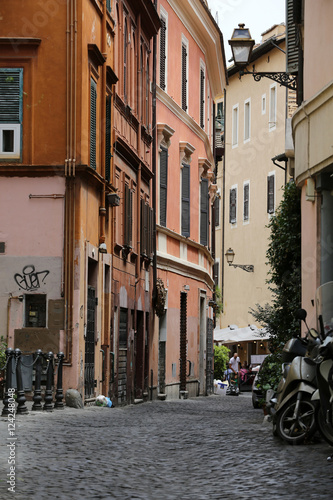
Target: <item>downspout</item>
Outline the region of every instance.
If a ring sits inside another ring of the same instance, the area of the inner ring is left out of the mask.
[[[221,247],[222,251],[221,260],[221,297],[222,307],[224,307],[224,274],[225,266],[224,262],[225,238],[225,171],[226,143],[226,103],[227,105],[226,89],[224,89],[224,153],[223,157],[222,178],[222,201],[223,199],[222,208],[222,238]]]
[[[99,215],[100,217],[100,227],[99,244],[105,243],[105,221],[106,217],[105,196],[105,158],[106,136],[106,106],[105,102],[106,90],[106,59],[107,55],[106,42],[106,0],[103,1],[102,36],[101,44],[102,54],[105,58],[102,66],[101,91],[101,130],[100,139],[101,149],[100,147],[101,155],[101,175],[103,179],[103,185],[101,190],[100,199]]]
[[[152,168],[153,172],[152,191],[153,219],[153,285],[152,300],[154,306],[156,299],[157,268],[157,258],[156,253],[157,249],[156,234],[156,213],[157,209],[156,204],[156,162],[157,156],[156,133],[156,71],[157,43],[157,34],[154,34],[153,39],[153,76],[152,99]],[[154,0],[154,6],[157,11],[157,0]]]

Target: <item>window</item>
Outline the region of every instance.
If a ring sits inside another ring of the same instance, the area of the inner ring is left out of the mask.
[[[201,65],[200,70],[200,101],[199,105],[200,109],[200,127],[204,129],[205,127],[205,111],[204,113],[205,107],[205,69],[203,65]]]
[[[229,209],[229,221],[231,224],[235,224],[237,219],[236,220],[237,212],[236,208],[237,206],[237,187],[232,187],[230,190]]]
[[[97,96],[96,83],[93,78],[91,78],[90,107],[90,167],[96,170],[96,112]]]
[[[269,114],[269,129],[272,130],[276,128],[276,90],[277,88],[275,84],[270,87],[270,93]]]
[[[22,120],[23,114],[22,98],[23,92],[23,68],[0,68],[0,159],[20,159],[21,155]]]
[[[200,243],[205,246],[208,246],[208,238],[209,216],[209,196],[208,183],[208,179],[202,179],[200,187]]]
[[[216,259],[216,260],[213,266],[213,276],[214,282],[216,287],[219,286],[219,259]]]
[[[263,95],[262,96],[262,102],[261,111],[262,115],[266,114],[266,94],[265,94]]]
[[[25,294],[25,327],[44,328],[46,327],[46,294]]]
[[[124,67],[123,72],[124,70],[123,77],[123,89],[124,99],[126,103],[127,93],[127,43],[128,35],[127,20],[125,20],[124,29],[124,49],[123,56],[124,58],[123,63]]]
[[[249,219],[249,184],[250,183],[246,182],[243,187],[243,221],[248,221]]]
[[[153,231],[153,211],[151,207],[146,203],[144,199],[141,199],[141,255],[146,257],[150,257],[153,251],[152,245]]]
[[[187,42],[184,38],[182,41],[182,72],[181,76],[182,80],[182,86],[181,84],[182,93],[181,97],[182,109],[187,112],[187,103],[188,95],[187,85],[188,81],[187,79],[188,61],[187,63],[188,55],[188,44]]]
[[[270,215],[274,213],[275,205],[275,176],[274,174],[270,174],[267,178],[267,211]]]
[[[251,123],[251,114],[250,99],[244,102],[244,141],[248,141],[250,139],[250,135],[251,129],[250,131]]]
[[[160,225],[166,227],[167,205],[167,190],[168,168],[168,150],[161,146],[160,159]]]
[[[161,18],[160,41],[160,87],[162,90],[166,90],[166,81],[167,59],[167,14],[163,12],[161,7],[161,15],[160,20]]]
[[[105,178],[109,183],[110,181],[110,176],[111,154],[111,96],[108,95],[106,98],[106,129],[105,152]]]
[[[106,4],[107,10],[110,14],[111,12],[111,0],[106,0]]]
[[[220,198],[218,197],[216,197],[214,202],[215,214],[215,225],[217,228],[220,224]]]
[[[239,110],[238,105],[237,105],[233,107],[232,116],[232,147],[237,147],[238,145],[238,128]]]
[[[132,216],[133,198],[133,193],[132,191],[126,183],[125,186],[125,199],[124,210],[125,208],[124,217],[124,226],[125,230],[124,245],[128,247],[132,247],[132,226],[133,220]]]
[[[182,208],[181,215],[181,232],[183,236],[190,237],[190,165],[186,164],[182,164],[182,197],[181,210]]]
[[[148,130],[149,124],[149,94],[150,88],[149,83],[149,56],[147,57],[146,70],[146,81],[145,96],[146,106],[145,104],[146,114],[146,126]]]

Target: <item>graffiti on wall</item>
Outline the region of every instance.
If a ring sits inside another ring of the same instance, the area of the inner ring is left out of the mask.
[[[22,269],[22,274],[16,273],[14,276],[15,281],[20,288],[26,291],[33,291],[38,289],[41,285],[45,283],[45,279],[50,272],[47,270],[37,272],[34,265],[27,265]]]

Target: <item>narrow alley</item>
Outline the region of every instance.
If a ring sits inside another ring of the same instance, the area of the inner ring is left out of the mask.
[[[184,400],[155,401],[144,404],[113,408],[87,407],[83,410],[67,409],[50,412],[40,412],[16,416],[15,429],[15,493],[12,497],[16,499],[71,499],[174,500],[220,500],[232,497],[239,499],[301,499],[332,499],[333,478],[332,473],[333,464],[327,462],[327,456],[332,452],[329,446],[316,435],[313,444],[296,447],[290,446],[273,437],[270,424],[264,422],[263,412],[252,408],[250,393],[244,393],[237,397],[215,395]],[[11,498],[7,490],[8,459],[8,444],[14,440],[9,436],[7,419],[1,418],[0,425],[1,499]]]

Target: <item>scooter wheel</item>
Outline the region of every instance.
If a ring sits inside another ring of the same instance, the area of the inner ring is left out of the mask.
[[[327,443],[329,443],[332,447],[333,445],[333,429],[331,425],[327,423],[326,423],[323,412],[322,413],[322,408],[319,406],[316,410],[316,422],[320,433]]]
[[[305,440],[310,438],[316,431],[315,410],[315,405],[306,394],[299,402],[297,414],[295,415],[296,406],[298,402],[296,396],[287,403],[276,416],[276,429],[278,434],[282,439],[290,444],[302,444]]]

